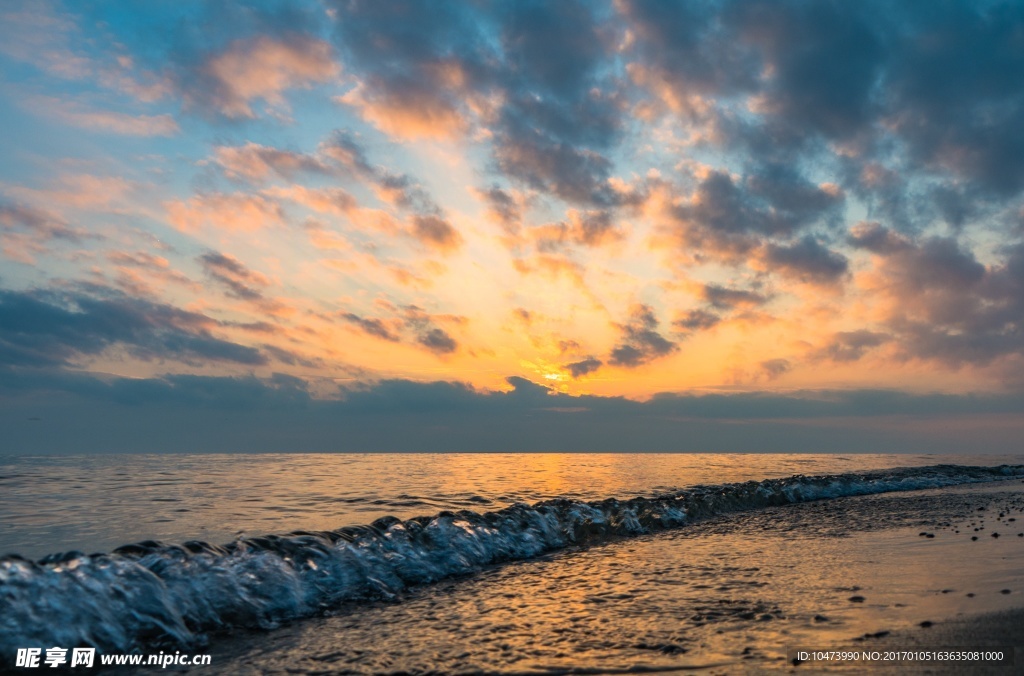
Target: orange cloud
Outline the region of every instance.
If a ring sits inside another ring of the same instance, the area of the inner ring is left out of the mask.
[[[300,185],[292,185],[285,187],[275,187],[264,190],[263,194],[276,198],[282,198],[296,203],[318,213],[336,215],[353,215],[358,209],[358,205],[354,197],[344,190],[340,188],[311,189]]]
[[[308,88],[314,84],[328,81],[337,76],[341,70],[332,58],[332,49],[327,42],[307,37],[295,37],[284,40],[261,36],[257,38],[233,41],[226,51],[209,60],[203,67],[203,74],[212,80],[216,89],[211,95],[213,105],[223,115],[230,118],[255,118],[250,102],[261,99],[274,108],[287,108],[282,94],[290,88]]]
[[[175,200],[164,203],[169,222],[176,228],[184,232],[195,232],[205,228],[250,232],[265,228],[285,224],[284,212],[278,204],[262,196],[243,193],[209,193],[194,196],[186,200]]]
[[[139,184],[121,177],[86,174],[63,174],[48,188],[40,189],[21,186],[2,186],[3,192],[21,201],[50,208],[76,209],[104,213],[126,213],[139,210],[132,207],[129,203],[130,194],[139,188]]]
[[[317,158],[306,154],[265,146],[248,141],[244,146],[221,146],[215,149],[214,161],[222,167],[229,178],[238,178],[253,182],[262,181],[275,174],[287,178],[301,172],[329,174],[332,170]]]
[[[363,119],[391,136],[404,139],[449,139],[458,137],[466,131],[469,125],[456,108],[431,93],[414,90],[370,92],[365,86],[360,85],[344,95],[333,99],[338,103],[356,108]]]

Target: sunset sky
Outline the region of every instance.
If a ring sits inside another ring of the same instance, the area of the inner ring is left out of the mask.
[[[0,14],[0,453],[151,450],[913,450],[1020,451],[1024,388],[1024,4],[1017,2],[525,2],[3,2]]]

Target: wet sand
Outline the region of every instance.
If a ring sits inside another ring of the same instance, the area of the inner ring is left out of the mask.
[[[1008,649],[1014,652],[1014,665],[948,664],[929,663],[925,664],[905,663],[877,670],[878,673],[949,674],[980,674],[989,675],[1024,674],[1024,607],[993,613],[962,617],[939,622],[930,627],[893,632],[876,643],[879,649],[929,649],[955,646]],[[805,673],[803,669],[795,668],[793,673]]]

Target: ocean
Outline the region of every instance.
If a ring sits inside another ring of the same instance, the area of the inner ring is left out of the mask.
[[[0,663],[10,665],[18,649],[87,646],[104,653],[208,652],[214,667],[192,667],[193,673],[628,673],[697,668],[713,674],[782,667],[793,648],[861,645],[892,633],[961,615],[1024,607],[1024,456],[671,454],[278,454],[270,455],[140,455],[0,458]]]

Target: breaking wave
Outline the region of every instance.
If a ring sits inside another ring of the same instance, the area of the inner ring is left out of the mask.
[[[125,653],[165,645],[192,647],[204,644],[208,633],[237,628],[272,628],[285,621],[329,611],[340,603],[370,599],[394,599],[405,588],[472,572],[489,564],[529,558],[564,547],[676,528],[720,514],[814,500],[930,488],[1024,476],[1024,465],[989,467],[940,465],[860,473],[793,477],[719,485],[704,485],[648,497],[585,502],[557,499],[481,513],[466,510],[404,520],[386,516],[367,526],[351,526],[328,531],[246,538],[221,546],[195,541],[174,545],[148,541],[121,547],[108,554],[64,553],[33,561],[14,555],[0,558],[0,660],[9,659],[19,647],[92,646],[103,652]]]

